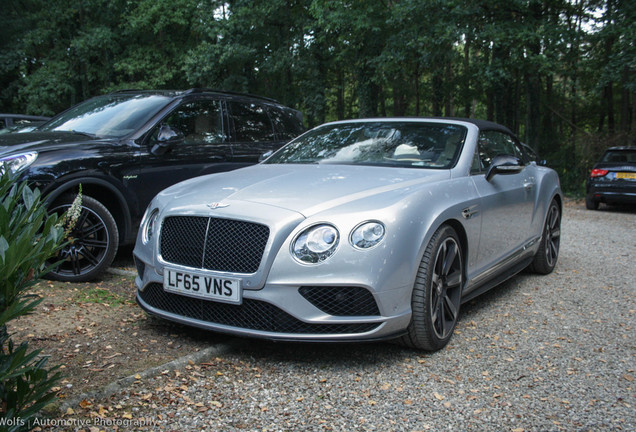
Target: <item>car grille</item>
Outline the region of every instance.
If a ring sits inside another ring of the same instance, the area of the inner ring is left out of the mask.
[[[184,296],[164,291],[162,285],[158,283],[152,283],[147,286],[145,290],[139,293],[142,300],[154,308],[184,317],[212,323],[247,329],[277,333],[298,334],[354,334],[368,332],[378,327],[381,323],[325,324],[306,323],[297,319],[271,304],[266,302],[252,299],[244,299],[242,305],[235,305],[216,302]]]
[[[193,216],[175,216],[166,218],[162,224],[160,244],[162,258],[167,262],[192,267],[225,272],[246,273],[254,273],[258,270],[269,235],[269,228],[264,225],[248,222],[235,220]]]
[[[378,307],[373,296],[367,289],[360,287],[303,286],[299,289],[299,293],[312,304],[322,311],[331,315],[338,316],[376,316],[380,315]]]

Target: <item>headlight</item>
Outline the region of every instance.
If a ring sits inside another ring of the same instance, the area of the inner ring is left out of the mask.
[[[299,235],[293,243],[292,247],[292,251],[295,258],[304,263],[318,263],[324,261],[334,253],[337,247],[339,240],[339,232],[331,225],[322,224],[308,228]]]
[[[19,154],[1,158],[0,159],[0,173],[3,173],[6,165],[10,171],[14,173],[24,169],[31,165],[37,158],[37,152],[31,152],[27,153]]]
[[[159,210],[155,208],[155,209],[150,212],[144,226],[143,224],[142,240],[144,244],[149,243],[152,239],[156,231],[156,223],[158,218]]]
[[[352,245],[357,248],[362,249],[370,248],[376,245],[384,238],[385,232],[385,227],[381,222],[370,221],[361,224],[353,230],[350,239]]]

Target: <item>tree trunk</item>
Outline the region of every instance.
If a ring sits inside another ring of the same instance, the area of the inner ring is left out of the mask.
[[[445,104],[445,116],[450,117],[454,116],[454,107],[453,84],[453,75],[452,62],[449,60],[445,68],[444,98]]]
[[[443,79],[440,75],[438,71],[435,71],[432,80],[432,106],[433,116],[442,116],[443,96]]]

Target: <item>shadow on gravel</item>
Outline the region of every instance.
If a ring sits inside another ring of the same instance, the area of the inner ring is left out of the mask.
[[[367,343],[310,343],[274,342],[262,340],[250,340],[244,339],[235,353],[258,360],[265,359],[269,361],[290,363],[288,362],[318,364],[322,367],[355,367],[400,361],[407,357],[411,357],[415,354],[426,356],[431,354],[419,352],[404,348],[399,345],[387,342]]]
[[[460,313],[460,321],[473,319],[480,314],[483,310],[492,308],[492,306],[503,301],[506,298],[515,295],[515,291],[525,278],[538,277],[535,275],[528,274],[523,272],[494,287],[488,291],[462,305]]]
[[[602,213],[604,212],[613,213],[631,213],[636,214],[636,204],[611,205],[601,204],[597,210],[588,210],[590,211]]]

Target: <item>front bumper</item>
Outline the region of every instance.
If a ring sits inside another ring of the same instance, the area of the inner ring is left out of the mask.
[[[165,319],[208,330],[235,335],[276,340],[303,341],[370,341],[392,339],[404,333],[410,321],[410,290],[406,287],[385,291],[376,292],[367,287],[326,285],[314,288],[318,291],[324,288],[330,293],[336,292],[333,301],[317,300],[301,289],[301,285],[279,285],[267,284],[260,290],[243,290],[242,303],[238,305],[219,302],[176,294],[164,290],[162,279],[152,267],[142,263],[139,257],[135,257],[141,276],[136,279],[138,304],[147,312]],[[353,304],[339,307],[332,304],[349,302]],[[395,313],[381,314],[388,309]],[[356,293],[349,296],[337,294]],[[366,315],[354,315],[362,312]]]

